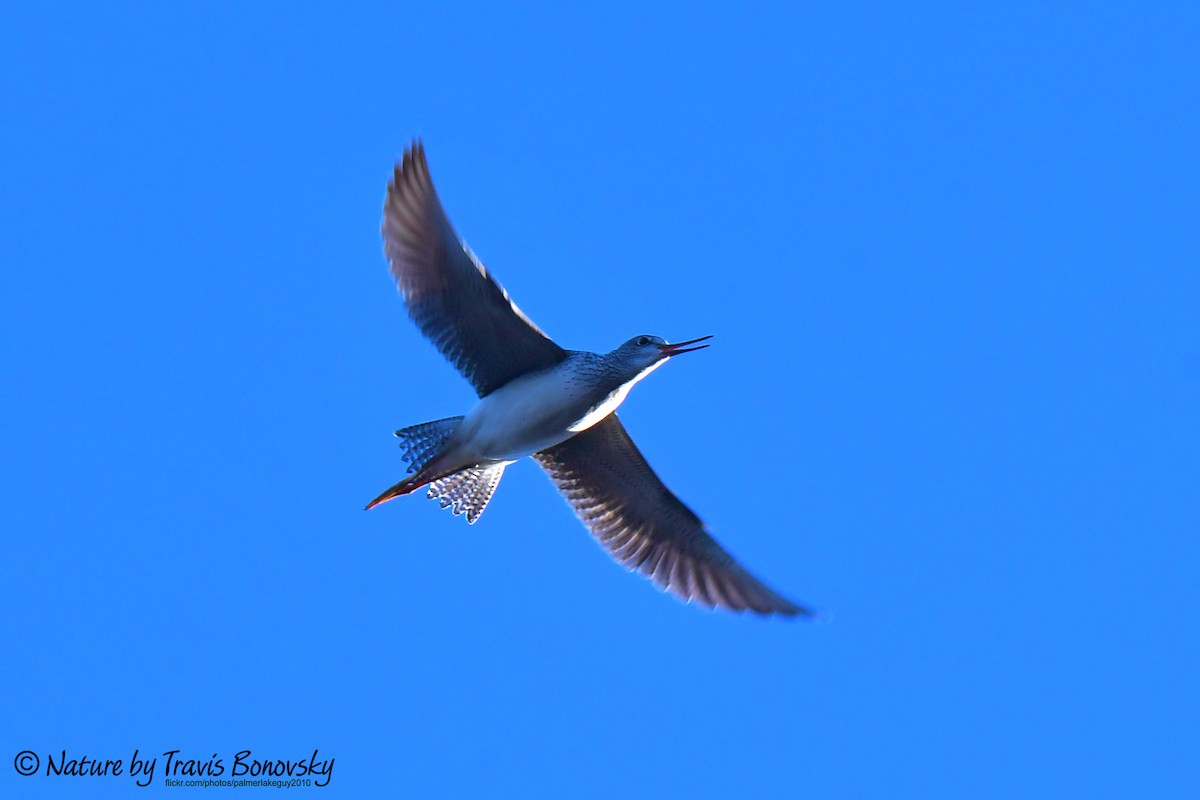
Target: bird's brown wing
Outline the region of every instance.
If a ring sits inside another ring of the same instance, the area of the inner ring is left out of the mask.
[[[761,614],[806,615],[812,612],[787,600],[746,571],[710,536],[702,521],[661,482],[634,444],[615,412],[594,426],[560,444],[534,455],[594,537],[619,561],[653,579],[657,584],[684,599],[737,611],[750,610]]]
[[[434,190],[422,144],[416,141],[404,154],[388,187],[382,231],[386,256],[409,313],[423,333],[472,384],[481,398],[520,375],[555,365],[566,357],[566,353],[521,313],[502,288],[458,238]]]

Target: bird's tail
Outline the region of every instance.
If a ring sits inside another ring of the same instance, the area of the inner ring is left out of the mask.
[[[468,523],[475,523],[493,495],[508,462],[480,464],[459,468],[460,464],[448,464],[441,457],[463,417],[453,417],[412,426],[396,431],[410,475],[386,490],[366,506],[368,510],[396,497],[408,494],[427,485],[429,498],[440,500],[442,508],[451,508],[455,515],[466,513]]]
[[[439,499],[442,508],[451,508],[455,515],[465,513],[468,524],[473,524],[480,516],[489,502],[509,461],[496,464],[474,466],[431,480],[428,496],[433,499]]]
[[[394,435],[400,439],[400,447],[403,457],[408,464],[408,473],[416,473],[430,464],[434,457],[440,453],[464,417],[457,416],[418,424],[395,431]]]
[[[429,483],[439,476],[428,469],[443,449],[463,417],[457,416],[410,426],[396,431],[394,435],[399,438],[402,456],[408,464],[409,476],[387,489],[366,506],[368,510],[396,497],[408,494]]]
[[[438,475],[435,471],[421,471],[404,479],[386,490],[366,506],[368,510],[396,497],[405,495],[425,486],[429,485],[428,498],[439,500],[442,508],[450,508],[455,515],[466,513],[468,523],[474,524],[488,504],[509,461],[496,464],[472,466],[455,472]]]

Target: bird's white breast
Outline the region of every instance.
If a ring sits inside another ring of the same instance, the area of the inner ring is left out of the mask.
[[[610,389],[598,386],[590,376],[575,369],[567,362],[555,369],[523,376],[514,380],[481,399],[466,416],[461,426],[463,451],[483,461],[513,461],[551,447],[596,424],[615,410],[624,400],[632,386],[658,364],[652,366],[625,383]]]
[[[463,447],[484,460],[511,461],[527,456],[565,440],[574,434],[568,428],[586,408],[579,412],[574,411],[584,402],[587,387],[568,371],[558,369],[520,377],[482,398],[466,416],[462,424],[462,429],[467,438]]]
[[[583,431],[591,427],[616,410],[626,397],[634,382],[632,381],[619,387],[585,413],[583,417],[567,427],[571,434]]]

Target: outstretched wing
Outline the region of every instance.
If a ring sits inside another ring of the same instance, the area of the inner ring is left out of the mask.
[[[812,612],[787,600],[746,571],[710,536],[702,521],[661,482],[634,444],[615,412],[599,423],[560,444],[534,455],[594,537],[619,561],[649,577],[684,600],[694,600],[709,607],[718,606],[735,611],[750,610],[761,614],[806,615]]]
[[[438,198],[430,176],[422,144],[418,141],[406,150],[388,188],[382,231],[386,256],[409,313],[423,333],[472,384],[481,398],[520,375],[555,365],[566,357],[566,353],[521,313],[502,288],[458,238]]]

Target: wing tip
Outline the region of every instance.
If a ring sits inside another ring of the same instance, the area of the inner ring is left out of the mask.
[[[671,593],[686,604],[699,606],[714,612],[719,609],[736,614],[748,613],[763,617],[775,616],[790,619],[818,619],[817,611],[793,602],[767,586],[735,562],[724,570],[717,570],[711,565],[683,566],[687,560],[677,553],[667,553],[655,560],[651,569],[638,570],[662,591]],[[689,569],[692,573],[689,580],[679,580]]]
[[[827,621],[827,616],[807,607],[799,605],[780,596],[776,595],[769,604],[759,603],[733,603],[709,598],[699,594],[685,594],[674,587],[657,586],[660,590],[673,593],[687,605],[693,605],[714,614],[720,611],[738,615],[748,614],[764,618],[773,617],[788,620],[797,620],[802,619],[817,622]]]
[[[820,621],[825,618],[812,609],[799,605],[780,597],[777,602],[770,605],[748,605],[739,607],[719,604],[706,605],[707,609],[714,612],[719,608],[728,612],[738,614],[750,614],[766,618],[771,616],[788,620],[801,619],[816,621]]]
[[[404,149],[401,162],[396,166],[401,167],[407,167],[411,165],[421,165],[426,163],[425,151],[422,139],[416,135]]]
[[[419,183],[431,188],[428,165],[423,142],[419,137],[415,137],[404,150],[399,161],[395,162],[393,176],[388,185],[388,196],[389,200],[398,192],[409,184]]]

